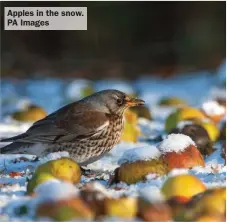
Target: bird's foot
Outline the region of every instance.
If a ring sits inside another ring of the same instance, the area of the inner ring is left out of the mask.
[[[40,158],[38,156],[34,157],[31,161],[32,162],[36,162],[40,161]]]
[[[94,171],[89,169],[85,169],[81,167],[80,167],[82,174],[83,175],[89,178],[95,177],[94,178],[98,176],[99,174],[100,176],[100,172]]]
[[[82,167],[80,167],[80,168],[82,175],[86,176],[90,174],[91,172],[91,170],[90,169],[86,169]]]

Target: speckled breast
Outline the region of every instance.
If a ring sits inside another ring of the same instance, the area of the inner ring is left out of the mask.
[[[73,159],[79,163],[88,163],[93,162],[100,158],[105,153],[111,150],[120,140],[124,124],[123,119],[123,117],[115,116],[111,116],[109,120],[110,121],[108,127],[105,128],[101,131],[89,137],[79,140],[75,141],[75,142],[69,151],[69,148],[67,151],[69,152]]]
[[[90,137],[89,139],[91,143],[96,141],[97,152],[101,152],[101,153],[110,151],[116,143],[117,144],[120,140],[124,124],[123,121],[123,117],[115,116],[111,116],[109,126],[100,132]]]

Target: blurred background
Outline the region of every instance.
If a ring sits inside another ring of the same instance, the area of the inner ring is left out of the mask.
[[[128,93],[137,95],[145,99],[150,107],[154,104],[163,96],[180,96],[194,106],[209,97],[223,97],[224,93],[220,92],[220,87],[225,88],[226,28],[226,3],[218,1],[214,2],[1,2],[1,104],[3,116],[18,108],[26,101],[40,105],[50,112],[69,102],[79,99],[93,92],[107,88],[119,89]],[[88,11],[88,31],[4,31],[4,10],[5,6],[36,7],[52,6],[57,7],[69,7],[86,6]]]
[[[62,6],[69,7],[84,6],[88,7],[88,31],[4,31],[3,25],[1,29],[1,63],[2,67],[1,72],[2,77],[30,77],[37,76],[82,77],[93,79],[99,79],[105,77],[137,78],[141,73],[148,73],[167,76],[179,73],[204,69],[215,70],[225,57],[226,47],[226,2],[212,2],[15,2],[2,2],[1,12],[1,20],[3,24],[4,6],[53,6],[58,7]]]

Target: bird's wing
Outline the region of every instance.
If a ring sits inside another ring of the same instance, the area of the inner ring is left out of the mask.
[[[63,115],[57,115],[60,113],[54,113],[41,120],[40,120],[33,124],[31,128],[28,129],[26,133],[24,133],[22,138],[19,137],[17,141],[23,142],[38,143],[43,143],[64,142],[69,142],[70,140],[74,140],[84,138],[91,135],[95,134],[99,131],[102,130],[109,125],[109,119],[107,114],[103,112],[93,111],[87,111],[78,113],[72,112],[70,110]]]

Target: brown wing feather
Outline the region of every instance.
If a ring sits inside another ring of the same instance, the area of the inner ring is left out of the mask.
[[[57,141],[60,142],[68,141],[68,138],[75,139],[78,137],[85,137],[97,133],[97,131],[102,129],[102,126],[105,127],[108,125],[109,121],[108,115],[106,113],[94,111],[86,111],[82,113],[74,113],[69,111],[59,117],[58,113],[52,114],[41,120],[33,124],[33,126],[28,129],[26,133],[26,137],[16,140],[12,140],[15,141],[34,143],[52,143]]]

